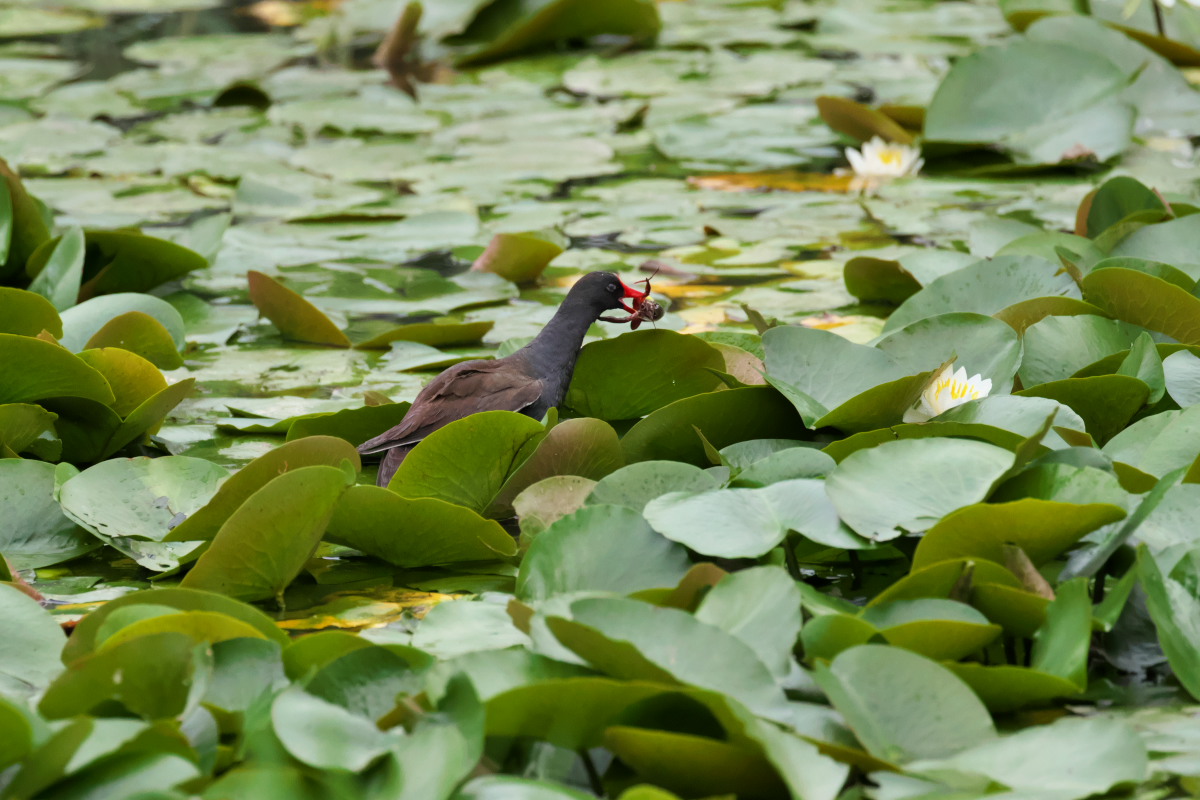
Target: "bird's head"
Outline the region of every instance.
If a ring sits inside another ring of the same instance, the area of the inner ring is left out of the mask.
[[[573,299],[577,298],[596,309],[597,314],[614,309],[621,309],[634,314],[635,308],[625,301],[629,299],[639,300],[646,298],[649,292],[639,290],[624,284],[616,274],[611,272],[591,272],[581,278],[571,289],[568,296]]]

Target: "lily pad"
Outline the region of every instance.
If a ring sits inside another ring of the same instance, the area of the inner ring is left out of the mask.
[[[272,480],[248,498],[223,524],[210,545],[181,583],[183,587],[214,591],[240,599],[257,600],[281,597],[283,591],[300,571],[317,547],[339,500],[347,488],[347,476],[341,469],[324,466],[309,466],[289,471]]]
[[[169,331],[155,318],[141,311],[130,311],[112,318],[91,336],[84,345],[86,349],[118,347],[137,354],[161,369],[170,370],[183,366],[183,359]]]
[[[564,246],[548,234],[531,233],[503,233],[495,235],[482,254],[477,258],[472,266],[473,271],[492,272],[514,283],[525,284],[535,281],[554,258],[564,252]]]
[[[0,287],[0,303],[6,312],[3,320],[0,324],[0,333],[13,334],[35,337],[44,329],[57,338],[62,336],[62,324],[54,305],[48,300],[35,292],[9,287]]]
[[[1014,544],[1022,549],[1034,564],[1038,565],[1060,554],[1089,532],[1125,517],[1125,510],[1119,506],[1104,504],[1078,505],[1027,498],[1008,503],[982,503],[963,507],[946,516],[925,533],[913,557],[913,570],[920,569],[938,562],[961,557],[977,557],[1000,563],[1004,561],[1003,547],[1007,544]]]
[[[388,489],[408,498],[432,497],[461,505],[480,513],[486,512],[502,489],[506,480],[522,462],[527,444],[546,433],[542,425],[529,417],[509,411],[490,411],[471,415],[434,431],[408,454],[390,481]]]
[[[715,390],[721,383],[711,370],[724,370],[725,362],[720,353],[704,341],[667,330],[651,330],[627,333],[612,339],[590,343],[582,348],[564,403],[578,414],[608,420],[637,419],[676,401]],[[630,369],[634,364],[654,365],[646,369]]]
[[[516,594],[521,599],[542,600],[557,594],[584,591],[612,591],[626,593],[676,585],[688,570],[688,561],[683,548],[658,535],[637,511],[617,506],[597,505],[583,508],[556,521],[535,538],[523,560],[518,574]]]
[[[885,761],[902,764],[917,759],[951,755],[996,737],[991,717],[977,696],[949,670],[933,661],[902,649],[883,645],[866,644],[842,652],[829,666],[818,665],[815,678],[867,750]]]
[[[1013,464],[1013,455],[1006,450],[981,442],[953,439],[914,439],[889,442],[853,453],[839,464],[827,479],[827,490],[842,520],[859,534],[869,539],[884,541],[894,538],[903,532],[927,530],[951,511],[986,498],[993,486]]]
[[[150,295],[137,293],[117,293],[89,299],[61,313],[64,331],[61,341],[63,346],[74,352],[84,349],[88,341],[113,320],[130,312],[141,312],[157,320],[169,333],[177,350],[184,346],[184,323],[180,312],[164,300]]]
[[[335,508],[326,535],[327,540],[349,546],[401,567],[417,567],[510,557],[516,553],[515,543],[498,523],[480,516],[470,509],[434,498],[406,498],[381,487],[355,486],[346,491]]]
[[[31,337],[14,334],[0,334],[0,364],[5,378],[0,384],[0,403],[19,403],[57,397],[76,397],[95,401],[106,405],[114,401],[114,395],[103,375],[63,347]]]
[[[587,505],[607,504],[623,506],[641,512],[649,502],[670,492],[700,492],[718,488],[718,481],[707,472],[696,466],[679,462],[651,460],[628,465],[611,473],[600,480],[587,498]]]
[[[30,257],[30,265],[37,271],[28,289],[45,297],[60,311],[75,305],[79,299],[85,260],[85,242],[82,230],[74,226],[62,236],[45,244]]]
[[[99,543],[79,529],[75,522],[66,517],[54,497],[55,466],[42,462],[17,459],[2,459],[0,463],[0,503],[6,510],[6,522],[0,537],[0,552],[16,569],[35,569],[66,561],[95,549]]]
[[[274,324],[285,338],[305,343],[348,348],[352,344],[344,333],[323,313],[302,296],[261,272],[252,271],[247,274],[251,302]]]

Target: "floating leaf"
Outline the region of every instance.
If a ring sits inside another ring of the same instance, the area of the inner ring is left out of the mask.
[[[112,318],[91,336],[84,345],[85,349],[117,347],[136,353],[161,369],[170,370],[183,366],[183,359],[169,331],[155,318],[141,311],[130,311]]]
[[[64,633],[52,616],[35,601],[14,586],[0,582],[0,636],[7,645],[0,651],[0,694],[7,697],[27,697],[45,688],[60,671],[59,655],[66,641]]]
[[[347,485],[346,476],[341,469],[324,466],[311,466],[289,471],[272,480],[248,498],[223,524],[209,547],[182,581],[181,586],[220,592],[239,599],[254,600],[278,598],[312,555]]]
[[[74,397],[92,400],[104,404],[113,403],[114,395],[103,375],[62,347],[35,338],[13,334],[0,334],[0,403],[18,403],[57,397]]]
[[[390,481],[388,488],[408,498],[432,497],[461,505],[480,513],[485,513],[501,490],[507,478],[522,463],[525,445],[546,432],[541,424],[529,417],[509,411],[487,411],[456,420],[430,434],[408,454]]]
[[[1088,433],[1098,442],[1105,443],[1123,428],[1148,399],[1150,388],[1146,383],[1134,377],[1113,374],[1048,382],[1017,392],[1017,396],[1042,397],[1055,400],[1071,408],[1084,420]]]
[[[386,349],[392,342],[399,341],[416,342],[434,347],[466,346],[476,344],[491,330],[495,323],[491,321],[468,322],[435,321],[424,323],[414,323],[398,326],[378,334],[367,340],[354,345],[358,349]]]
[[[641,512],[651,500],[671,492],[700,492],[718,488],[718,482],[708,473],[696,466],[674,461],[641,461],[624,467],[599,480],[587,499],[587,505],[606,504],[619,505]]]
[[[1013,454],[1000,448],[980,442],[952,439],[914,439],[889,442],[853,453],[840,463],[827,479],[827,490],[842,520],[858,533],[870,539],[885,540],[894,538],[903,532],[927,530],[948,513],[963,506],[980,501],[990,492],[992,486],[1013,464]]]
[[[113,320],[130,312],[141,312],[156,319],[169,333],[177,349],[184,347],[184,323],[179,311],[162,299],[149,295],[137,293],[121,293],[97,297],[86,301],[61,312],[64,332],[60,342],[65,347],[74,352],[84,349],[88,341]]]
[[[514,555],[517,549],[512,539],[498,523],[480,516],[470,509],[434,498],[408,499],[381,487],[355,486],[348,490],[337,504],[328,526],[326,538],[375,556],[398,566],[415,567],[494,559]]]
[[[512,502],[521,491],[537,482],[554,475],[569,475],[598,480],[624,465],[624,456],[616,432],[606,423],[597,419],[580,418],[566,420],[551,428],[539,442],[533,452],[507,479],[487,511],[489,517],[511,516]]]
[[[96,548],[99,542],[81,532],[74,522],[65,516],[54,497],[55,466],[43,462],[15,459],[1,459],[0,464],[0,507],[5,508],[5,524],[0,532],[0,552],[18,569],[31,569],[48,566],[74,558]]]
[[[1118,319],[1166,334],[1185,344],[1200,344],[1200,299],[1163,279],[1138,271],[1122,268],[1107,268],[1089,273],[1083,280],[1083,290],[1086,299]]]
[[[951,755],[994,738],[996,734],[991,717],[976,695],[946,668],[921,656],[896,647],[868,644],[844,651],[827,666],[818,665],[815,678],[867,750],[885,761],[902,764],[916,759]]]
[[[697,428],[713,446],[720,448],[741,441],[766,438],[799,438],[807,433],[802,421],[791,405],[781,394],[771,387],[747,387],[696,395],[665,406],[636,424],[623,436],[622,445],[628,461],[671,460],[698,465],[709,464],[701,439],[696,433]]]
[[[294,441],[275,448],[251,462],[228,478],[207,503],[174,528],[165,541],[211,540],[229,518],[244,502],[274,479],[289,470],[315,465],[336,466],[348,460],[356,472],[360,469],[359,457],[353,446],[341,439],[324,436],[315,436]]]
[[[0,453],[4,453],[10,457],[39,446],[39,442],[50,445],[51,439],[42,439],[43,435],[52,435],[55,428],[54,424],[57,416],[38,405],[19,403],[0,404]]]
[[[667,330],[647,330],[627,333],[612,339],[590,343],[582,348],[564,403],[578,414],[608,420],[637,419],[676,401],[715,390],[721,382],[710,370],[724,370],[725,362],[720,353],[704,341]],[[637,364],[647,365],[645,369],[630,368]]]
[[[913,144],[913,136],[889,116],[877,110],[845,98],[833,96],[821,96],[816,99],[817,109],[825,123],[838,132],[863,142],[877,136],[887,141],[905,145]]]
[[[261,272],[251,271],[247,273],[251,302],[274,324],[284,338],[305,343],[347,348],[351,346],[351,342],[341,330],[323,313],[302,296]]]
[[[626,593],[676,585],[689,568],[684,549],[657,534],[637,511],[616,506],[598,505],[583,508],[556,521],[534,539],[520,566],[515,594],[521,599],[540,600],[559,594],[583,591],[612,591]]]
[[[564,252],[563,244],[556,240],[562,238],[535,232],[523,233],[506,233],[496,234],[471,267],[472,271],[489,272],[496,274],[509,281],[519,284],[531,283],[537,279],[554,258]]]
[[[89,230],[85,232],[87,251],[81,295],[86,298],[125,292],[145,292],[188,273],[208,266],[207,260],[193,251],[174,242],[133,231],[123,230],[111,231]]]
[[[655,529],[667,537],[705,555],[733,558],[755,557],[763,555],[780,543],[789,531],[795,531],[812,540],[830,547],[858,549],[868,544],[841,526],[836,510],[826,495],[823,480],[798,479],[776,483],[761,489],[720,489],[699,493],[669,493],[649,502],[644,509],[645,517]]]
[[[1118,506],[1099,503],[1080,505],[1027,498],[1007,503],[981,503],[960,508],[944,517],[928,531],[918,544],[913,560],[914,570],[942,561],[962,557],[982,558],[999,563],[1004,563],[1003,548],[1007,543],[1020,547],[1036,566],[1060,554],[1088,533],[1102,526],[1123,519],[1126,511]]]
[[[85,254],[84,234],[80,228],[72,227],[62,236],[45,244],[31,256],[27,268],[34,277],[28,289],[45,297],[60,311],[74,306],[79,298],[83,274]]]
[[[36,293],[15,288],[0,286],[0,306],[6,311],[0,323],[0,333],[13,334],[35,337],[44,330],[57,338],[62,336],[62,324],[56,309],[47,299]],[[4,187],[0,187],[1,195]]]

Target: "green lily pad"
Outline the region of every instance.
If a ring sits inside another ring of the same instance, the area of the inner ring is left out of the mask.
[[[12,585],[0,583],[0,633],[7,645],[0,654],[0,694],[13,698],[27,697],[49,685],[60,670],[59,655],[66,641],[65,634],[51,615],[34,600]]]
[[[95,549],[100,543],[79,529],[73,521],[66,517],[54,497],[55,467],[48,463],[17,459],[1,459],[0,464],[0,503],[6,510],[6,522],[0,537],[0,552],[18,569],[35,569],[66,561]]]
[[[1020,587],[1019,581],[1009,570],[997,563],[977,558],[958,558],[935,563],[912,571],[882,591],[869,601],[867,605],[872,606],[909,599],[930,598],[949,598],[956,588],[963,585],[974,585],[989,583],[1004,586]]]
[[[971,603],[986,615],[988,619],[1002,626],[1008,635],[1031,639],[1040,627],[1045,624],[1047,607],[1049,602],[1046,598],[1015,585],[1000,584],[979,580],[972,588]]]
[[[169,333],[177,350],[184,347],[184,323],[179,311],[162,299],[150,295],[137,293],[118,293],[90,299],[62,312],[63,328],[62,345],[73,352],[84,349],[88,341],[113,320],[130,312],[141,312],[157,320]]]
[[[355,486],[346,491],[335,508],[326,535],[327,540],[349,546],[401,567],[416,567],[510,557],[516,553],[515,543],[498,523],[480,516],[470,509],[434,498],[406,498],[381,487]]]
[[[207,549],[181,583],[182,587],[216,591],[240,599],[255,600],[278,598],[312,555],[324,533],[338,501],[347,489],[347,476],[341,469],[325,466],[309,466],[289,471],[275,478],[253,494],[225,521]]]
[[[318,465],[337,466],[348,460],[356,472],[362,467],[355,448],[343,439],[326,436],[314,436],[290,442],[275,448],[246,465],[226,480],[208,502],[177,525],[163,541],[186,541],[211,540],[235,511],[253,495],[275,478],[289,470]]]
[[[353,444],[364,442],[384,432],[400,423],[410,407],[411,403],[403,402],[347,409],[328,414],[301,415],[293,420],[286,430],[286,441],[315,436],[331,436],[343,439]]]
[[[643,41],[652,41],[657,35],[661,25],[656,5],[648,0],[624,0],[600,7],[572,0],[554,0],[529,9],[522,5],[509,5],[478,15],[455,42],[476,44],[469,52],[458,57],[455,66],[474,66],[559,42],[605,34],[627,36]]]
[[[884,541],[894,538],[903,532],[927,530],[952,510],[981,500],[989,494],[992,486],[1013,465],[1013,455],[1005,450],[982,442],[954,439],[913,439],[888,442],[869,449],[857,451],[842,461],[826,480],[827,490],[842,520],[857,533],[869,539]]]
[[[146,292],[162,284],[208,266],[207,260],[188,248],[170,241],[132,231],[110,231],[88,230],[84,232],[88,252],[84,267],[84,284],[81,291],[84,297],[129,292]]]
[[[135,715],[150,720],[181,715],[193,700],[193,683],[203,668],[205,647],[196,645],[190,636],[180,633],[159,633],[134,639],[108,649],[95,652],[70,662],[67,668],[49,687],[37,706],[39,711],[47,719],[62,719],[89,712],[98,705],[110,700],[118,702]]]
[[[303,691],[299,686],[293,686],[278,695],[272,705],[271,716],[274,731],[285,750],[296,759],[310,766],[325,769],[362,770],[390,749],[396,737],[379,729],[372,721]]]
[[[23,759],[34,747],[33,730],[27,715],[21,708],[7,699],[0,697],[0,769],[5,769]]]
[[[11,287],[0,286],[0,304],[6,311],[3,321],[0,321],[0,333],[13,334],[35,337],[44,329],[57,338],[62,336],[62,324],[56,309],[49,300],[34,292]]]
[[[725,361],[719,352],[702,340],[667,330],[649,330],[626,333],[612,339],[590,343],[582,348],[564,403],[578,414],[608,420],[636,419],[651,413],[671,403],[717,389],[721,382],[711,370],[725,370]],[[648,365],[645,369],[635,368],[637,364]]]
[[[213,644],[240,638],[260,639],[266,641],[267,637],[253,626],[230,616],[216,612],[202,611],[181,611],[173,613],[164,613],[136,620],[114,630],[101,629],[97,638],[98,650],[103,651],[140,637],[164,632],[181,633],[191,638],[193,642]],[[109,618],[110,624],[117,619],[115,615]]]
[[[604,744],[641,779],[688,796],[701,796],[706,794],[739,792],[754,795],[781,795],[786,792],[786,787],[768,760],[759,753],[715,739],[688,734],[613,725],[605,731]]]
[[[1055,787],[1062,797],[1087,797],[1105,793],[1116,785],[1142,783],[1150,772],[1145,744],[1131,725],[1121,719],[1064,717],[1046,725],[1032,726],[1008,735],[977,743],[964,751],[935,760],[910,765],[914,773],[933,775],[952,780],[971,779],[1010,788],[1014,794],[1037,793]]]
[[[704,555],[732,558],[759,557],[778,545],[791,530],[828,547],[859,549],[868,544],[841,525],[834,505],[826,495],[824,481],[812,479],[797,479],[776,483],[761,489],[719,489],[698,493],[671,492],[649,502],[643,512],[651,526],[668,538]]]
[[[425,323],[413,323],[391,328],[353,346],[358,349],[385,349],[394,341],[411,341],[435,347],[463,346],[477,344],[491,330],[495,323],[491,321],[465,322],[434,321]]]
[[[1200,407],[1194,406],[1181,410],[1168,410],[1139,420],[1109,440],[1103,448],[1104,453],[1114,461],[1128,465],[1155,477],[1162,477],[1176,469],[1190,466],[1200,454]]]
[[[302,296],[261,272],[251,271],[247,273],[250,298],[259,311],[274,324],[284,338],[299,342],[337,347],[349,348],[352,344],[345,334],[323,313]]]
[[[1116,318],[1155,331],[1162,332],[1185,344],[1200,344],[1200,299],[1163,279],[1139,271],[1123,268],[1109,268],[1091,272],[1083,279],[1084,298]]]
[[[843,652],[827,666],[817,664],[815,679],[867,750],[878,758],[901,764],[918,759],[951,755],[994,738],[996,734],[991,717],[976,695],[946,668],[924,657],[896,647],[866,643]]]
[[[98,645],[101,632],[114,627],[109,619],[118,614],[129,614],[129,621],[143,618],[147,615],[139,610],[139,606],[150,606],[158,610],[198,611],[215,613],[237,620],[250,626],[265,638],[281,646],[286,645],[290,639],[266,614],[253,607],[223,595],[188,588],[170,587],[148,592],[137,592],[121,596],[99,607],[80,620],[62,653],[63,662],[69,664],[93,652]]]
[[[1088,589],[1088,579],[1082,576],[1064,582],[1057,587],[1055,597],[1046,608],[1046,620],[1036,633],[1030,667],[1069,680],[1082,690],[1087,686],[1088,662],[1091,644],[1092,626],[1092,607]]]
[[[886,141],[907,145],[912,144],[913,136],[890,117],[880,111],[845,98],[833,96],[821,96],[816,99],[817,109],[825,123],[838,132],[864,143],[877,135]]]
[[[889,318],[884,327],[885,334],[904,327],[920,319],[950,312],[968,312],[991,315],[1022,301],[1045,297],[1068,297],[1079,300],[1080,292],[1073,280],[1059,265],[1034,256],[1002,256],[989,260],[980,261],[937,278],[903,302]]]
[[[556,521],[534,539],[521,564],[515,593],[521,599],[542,600],[557,594],[585,591],[611,591],[625,593],[676,585],[688,569],[688,561],[683,548],[657,534],[637,511],[617,506],[597,505],[585,507]]]
[[[1018,40],[1001,47],[987,47],[957,62],[941,83],[926,112],[924,136],[927,141],[965,143],[996,143],[1020,164],[1052,164],[1069,159],[1072,145],[1084,147],[1102,161],[1119,153],[1130,144],[1135,110],[1121,102],[1117,95],[1126,86],[1127,76],[1104,56],[1055,43]],[[1036,102],[1012,102],[1012,98],[1023,97],[1036,92]],[[1046,74],[1063,75],[1065,80],[1046,82]]]
[[[1015,394],[1026,397],[1042,397],[1055,400],[1071,408],[1084,420],[1088,433],[1099,443],[1107,442],[1126,425],[1133,416],[1147,402],[1151,388],[1144,382],[1132,376],[1112,374],[1081,378],[1071,378],[1039,384]]]
[[[1094,315],[1083,314],[1070,316],[1050,316],[1032,325],[1025,331],[1023,339],[1024,349],[1020,370],[1020,376],[1024,387],[1070,378],[1080,370],[1112,354],[1127,350],[1143,331],[1135,325]]]
[[[86,349],[118,347],[137,354],[161,369],[170,370],[183,366],[183,359],[169,331],[155,318],[141,311],[130,311],[113,318],[93,334],[84,345]]]
[[[831,613],[818,616],[807,622],[800,633],[806,659],[811,662],[818,659],[830,661],[844,651],[875,640],[882,640],[879,630],[875,626],[855,615],[839,613]]]
[[[1,248],[4,258],[0,262],[0,279],[7,279],[24,267],[31,254],[47,240],[51,238],[50,225],[43,216],[38,202],[29,194],[19,176],[4,160],[0,158],[0,176],[4,183],[0,195],[7,195],[0,208],[0,216],[6,220],[0,240],[5,245]],[[47,76],[52,84],[68,78],[73,70],[72,65],[54,62],[54,67]],[[36,64],[43,65],[48,62],[44,59],[37,59]],[[19,61],[16,65],[9,61],[10,66],[21,66]],[[40,89],[31,94],[40,94]]]
[[[594,480],[598,480],[623,466],[625,459],[615,431],[606,423],[597,419],[582,418],[566,420],[554,426],[538,443],[533,452],[507,479],[487,511],[488,516],[497,518],[512,515],[512,502],[521,491],[539,481],[555,475],[573,475]]]
[[[975,692],[992,713],[1005,713],[1027,708],[1049,707],[1056,700],[1069,698],[1079,693],[1079,686],[1061,677],[1025,667],[1007,665],[991,666],[969,662],[965,663],[948,663],[944,665]]]
[[[966,368],[968,376],[977,374],[993,382],[993,391],[998,394],[1008,387],[1022,360],[1020,339],[1009,325],[987,316],[967,313],[948,313],[919,320],[883,336],[875,343],[875,347],[891,356],[901,367],[912,373],[920,372],[955,358],[954,366]]]
[[[796,583],[782,567],[761,565],[724,576],[704,596],[695,612],[696,619],[722,629],[735,636],[751,647],[772,673],[781,677],[787,675],[793,663],[792,652],[801,629],[801,595]]]
[[[1157,631],[1159,642],[1178,680],[1193,698],[1200,698],[1200,628],[1197,624],[1200,601],[1196,593],[1197,561],[1192,553],[1169,570],[1159,563],[1157,556],[1143,545],[1138,552],[1137,568],[1140,582],[1146,593],[1146,605]]]
[[[491,272],[517,284],[527,284],[536,280],[555,257],[564,252],[563,244],[550,235],[536,232],[521,233],[503,233],[495,235],[471,267],[473,271]]]
[[[587,498],[587,505],[607,504],[623,506],[641,512],[649,502],[670,492],[700,492],[718,488],[718,481],[699,467],[674,461],[663,461],[654,460],[640,462],[623,467],[600,479]]]
[[[29,287],[30,291],[38,293],[50,301],[57,310],[64,310],[73,306],[78,302],[82,282],[85,259],[85,241],[83,231],[77,227],[73,227],[62,236],[46,243],[30,257],[30,265],[37,271]],[[27,265],[27,271],[33,273]]]
[[[621,440],[628,461],[669,460],[698,465],[709,465],[702,441],[696,433],[697,428],[709,442],[718,449],[740,441],[767,438],[803,438],[806,432],[803,422],[787,399],[771,387],[746,387],[702,394],[674,402],[652,413],[632,427]]]
[[[508,479],[527,456],[524,449],[534,438],[543,436],[546,432],[542,425],[529,417],[509,411],[489,411],[471,415],[436,430],[416,446],[406,457],[388,484],[389,489],[409,498],[432,497],[461,505],[482,514],[488,510]]]
[[[0,453],[10,456],[18,454],[38,446],[39,441],[49,444],[52,439],[41,439],[44,434],[50,435],[54,434],[56,415],[37,405],[22,403],[0,404]]]
[[[100,463],[67,480],[60,489],[59,498],[65,514],[103,541],[117,548],[148,568],[160,571],[177,567],[177,559],[194,547],[163,545],[173,525],[205,504],[228,474],[224,468],[206,460],[182,456],[160,458],[119,459]]]
[[[148,399],[167,387],[167,381],[157,367],[137,354],[120,348],[105,348],[81,351],[76,357],[104,376],[113,392],[115,399],[108,406],[121,417],[125,418]]]
[[[529,541],[555,521],[583,507],[596,485],[596,481],[576,476],[565,475],[546,478],[524,489],[513,501],[514,512],[520,521],[522,546],[527,546]]]
[[[1006,544],[1014,544],[1022,549],[1034,564],[1038,565],[1060,554],[1089,532],[1125,517],[1125,510],[1118,506],[1106,504],[1070,504],[1027,498],[1007,503],[981,503],[961,508],[944,517],[928,531],[918,544],[913,560],[913,569],[920,569],[938,562],[961,557],[981,558],[1001,564],[1004,560],[1003,549]]]
[[[0,403],[18,403],[56,397],[78,397],[106,404],[114,402],[113,392],[102,375],[63,347],[31,337],[0,333],[0,363],[4,378],[0,385]]]
[[[550,616],[546,623],[558,640],[601,672],[628,680],[654,680],[680,683],[727,694],[757,714],[768,717],[781,714],[784,701],[782,691],[773,681],[767,669],[748,646],[723,630],[701,622],[683,610],[657,607],[636,600],[621,598],[575,600],[570,606],[570,617]]]
[[[873,605],[862,612],[861,619],[874,626],[889,644],[919,653],[931,659],[954,661],[976,652],[997,638],[1001,632],[1001,627],[990,623],[984,615],[968,605],[950,599],[922,598]]]

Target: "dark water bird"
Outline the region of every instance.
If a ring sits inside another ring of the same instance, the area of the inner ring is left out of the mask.
[[[643,302],[648,293],[626,286],[615,273],[593,272],[582,277],[570,290],[555,314],[531,343],[505,358],[462,362],[447,369],[435,378],[421,391],[400,423],[386,432],[358,446],[360,454],[384,453],[377,480],[378,485],[386,486],[410,450],[427,436],[445,425],[474,413],[493,410],[508,410],[539,419],[562,401],[570,382],[581,345],[588,328],[608,310],[623,309],[635,318],[638,310],[624,301],[628,298]]]

